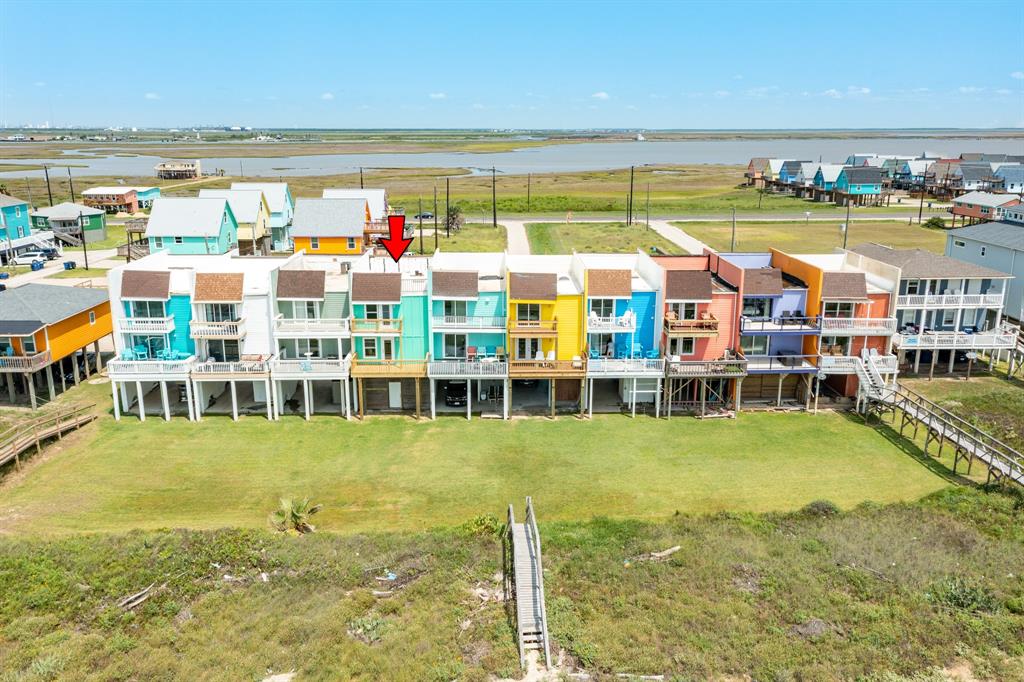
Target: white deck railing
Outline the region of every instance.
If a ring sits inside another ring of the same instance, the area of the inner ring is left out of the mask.
[[[195,363],[192,368],[193,375],[225,374],[266,374],[269,370],[270,361],[274,358],[270,356],[259,356],[261,357],[229,362],[219,362],[212,359]]]
[[[194,355],[184,359],[176,360],[112,360],[107,363],[108,376],[115,379],[126,376],[137,376],[154,375],[158,376],[173,375],[187,375],[191,370],[195,359]]]
[[[329,318],[309,319],[287,318],[279,314],[275,319],[275,330],[278,335],[314,335],[318,334],[335,335],[348,335],[351,330],[350,320],[346,318]]]
[[[930,349],[993,349],[1016,348],[1018,333],[1015,327],[1003,327],[998,330],[978,333],[972,333],[949,331],[931,331],[918,334],[898,334],[894,336],[894,341],[903,350]]]
[[[607,316],[595,316],[587,316],[587,331],[591,333],[630,333],[635,332],[637,327],[635,315]]]
[[[466,329],[504,329],[506,325],[506,317],[500,316],[470,316],[442,315],[432,317],[432,323],[434,327],[439,328],[444,327]]]
[[[0,356],[0,372],[32,372],[47,366],[51,360],[51,356],[49,351],[44,351],[33,355],[25,356]]]
[[[587,364],[587,371],[588,375],[634,374],[639,375],[660,375],[664,373],[665,365],[665,359],[626,359],[604,358],[590,358]]]
[[[115,324],[116,329],[119,333],[134,334],[166,334],[174,331],[175,327],[174,317],[170,316],[149,318],[141,317],[120,318],[116,319]]]
[[[276,358],[269,363],[272,374],[304,375],[348,375],[351,365],[351,355],[344,358]]]
[[[192,320],[190,323],[190,333],[192,338],[237,338],[245,336],[245,320],[219,322],[209,321]]]
[[[428,362],[428,376],[461,376],[504,377],[508,375],[508,363],[504,361],[473,361],[452,359],[434,361]]]
[[[844,356],[822,355],[819,361],[819,369],[826,374],[855,374],[858,370],[858,365],[861,362],[859,358],[852,356]]]
[[[895,318],[826,318],[821,319],[821,331],[823,335],[890,335],[896,332],[897,322]]]
[[[998,308],[1003,306],[1004,294],[1000,293],[972,294],[926,294],[902,295],[897,297],[897,307],[913,307],[940,308],[949,307],[953,308],[962,307],[989,307]]]
[[[745,376],[747,372],[747,361],[742,359],[727,359],[696,361],[687,361],[668,359],[666,363],[667,375],[671,377],[713,377],[717,376],[728,377]]]

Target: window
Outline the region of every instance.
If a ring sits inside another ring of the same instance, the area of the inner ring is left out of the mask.
[[[391,306],[387,304],[370,304],[365,306],[365,319],[391,319]]]
[[[516,348],[516,360],[534,360],[537,354],[541,349],[540,339],[532,338],[518,338]]]
[[[89,314],[89,321],[90,325],[95,325],[96,321],[96,315],[95,311],[90,311]]]
[[[825,302],[824,306],[823,315],[827,318],[854,318],[854,312],[855,304],[851,302]]]
[[[820,352],[824,355],[838,355],[845,356],[849,355],[851,337],[823,336],[820,343]]]
[[[980,249],[980,255],[981,257],[985,257],[986,255],[986,248],[985,246],[981,246]]]
[[[609,333],[590,334],[589,350],[596,351],[604,357],[612,357],[614,353],[613,335]]]
[[[296,342],[297,353],[300,358],[304,357],[307,352],[311,354],[312,357],[321,357],[320,350],[320,344],[319,339],[298,339]]]
[[[465,317],[467,314],[467,301],[458,301],[446,300],[443,304],[445,317]]]
[[[15,217],[20,219],[21,215],[21,210],[20,206],[16,206],[18,207],[15,207]]]
[[[772,299],[766,298],[747,298],[746,296],[743,300],[743,306],[742,315],[755,318],[771,318]]]
[[[740,336],[740,345],[742,350],[745,355],[767,355],[769,351],[769,337],[765,336]]]
[[[184,243],[183,237],[179,236],[175,236],[174,238],[174,242],[176,245],[180,245]]]
[[[310,240],[310,246],[311,250],[319,250],[319,238],[317,237],[311,237]]]
[[[356,247],[356,239],[352,237],[349,237],[347,241],[347,246],[348,250],[354,250]]]
[[[677,319],[682,320],[695,320],[697,317],[697,304],[693,302],[686,302],[684,303],[676,302],[669,304],[669,311],[675,314]]]
[[[465,359],[467,356],[467,337],[463,334],[445,334],[443,338],[443,346],[444,358],[449,359]]]
[[[13,355],[13,345],[10,337],[0,337],[0,356],[5,355]]]
[[[916,295],[922,293],[920,280],[912,279],[907,281],[907,287],[906,291],[907,295]]]
[[[31,355],[36,353],[36,346],[34,337],[29,336],[27,337],[22,337],[22,350],[24,355]]]
[[[694,338],[675,338],[669,340],[669,355],[678,356],[692,355],[694,352]]]
[[[956,310],[947,309],[942,311],[942,325],[945,326],[952,325],[955,323],[956,315]]]
[[[959,240],[954,240],[953,243],[954,247],[961,248],[965,247],[966,245],[965,241]]]
[[[154,249],[158,250],[163,248],[163,237],[153,237],[153,243]]]
[[[217,322],[223,322],[236,321],[237,317],[235,311],[235,304],[228,304],[219,303],[215,304],[206,304],[205,308],[206,316],[206,321]]]
[[[540,320],[540,304],[517,304],[516,319],[522,321],[535,321]]]
[[[131,318],[160,318],[164,317],[164,303],[160,301],[130,301]]]
[[[376,359],[378,356],[377,338],[368,337],[363,340],[363,357],[370,359]]]
[[[217,362],[236,362],[240,360],[239,349],[239,344],[237,340],[207,340],[207,347],[208,356],[212,358]]]
[[[590,299],[590,313],[600,317],[614,317],[614,299]]]

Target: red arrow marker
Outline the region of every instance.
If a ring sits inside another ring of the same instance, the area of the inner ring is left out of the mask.
[[[389,232],[389,238],[381,238],[379,241],[396,263],[397,263],[414,239],[410,238],[404,238],[405,215],[390,215],[388,216]]]

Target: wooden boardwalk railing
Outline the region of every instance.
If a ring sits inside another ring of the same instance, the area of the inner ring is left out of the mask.
[[[0,435],[0,466],[13,461],[20,467],[20,454],[34,447],[37,452],[41,451],[41,444],[52,437],[62,438],[64,433],[77,428],[95,419],[94,404],[73,407],[59,408],[49,413],[17,425]]]

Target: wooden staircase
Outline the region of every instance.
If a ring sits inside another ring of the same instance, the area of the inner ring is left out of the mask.
[[[508,532],[505,555],[505,575],[506,599],[514,600],[517,637],[522,668],[526,668],[526,650],[538,650],[543,652],[545,664],[550,666],[550,657],[545,606],[540,536],[536,524],[531,498],[527,496],[525,517],[522,523],[516,523],[512,504],[508,510]]]

